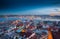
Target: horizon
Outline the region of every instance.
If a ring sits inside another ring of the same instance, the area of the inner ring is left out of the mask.
[[[1,8],[0,6],[0,15],[33,15],[31,14],[36,15],[47,15],[52,13],[53,12],[59,11],[60,13],[60,1],[58,0],[45,0],[47,1],[43,0],[8,0],[10,1],[6,0],[3,0],[0,4]]]

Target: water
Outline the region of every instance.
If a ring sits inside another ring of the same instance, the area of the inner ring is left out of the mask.
[[[11,20],[11,21],[14,20],[21,20],[22,21],[27,20],[27,18],[23,18],[13,17],[9,17],[7,18],[0,18],[0,22],[3,22]]]

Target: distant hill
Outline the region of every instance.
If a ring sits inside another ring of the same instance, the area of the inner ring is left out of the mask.
[[[45,15],[0,15],[0,17],[16,17],[25,16],[23,17],[28,16],[34,16],[38,17],[49,18],[50,17],[55,18],[59,18],[60,20],[60,16],[56,15],[55,16]]]

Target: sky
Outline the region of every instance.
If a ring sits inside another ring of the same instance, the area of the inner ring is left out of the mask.
[[[53,12],[55,12],[60,11],[60,0],[1,0],[0,3],[0,15],[47,15]]]

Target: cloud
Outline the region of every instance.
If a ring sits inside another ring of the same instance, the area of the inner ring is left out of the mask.
[[[11,12],[4,12],[0,14],[7,15],[48,15],[52,13],[57,14],[59,14],[55,12],[60,12],[60,7],[44,7],[46,8],[42,8],[32,9],[24,11]]]

